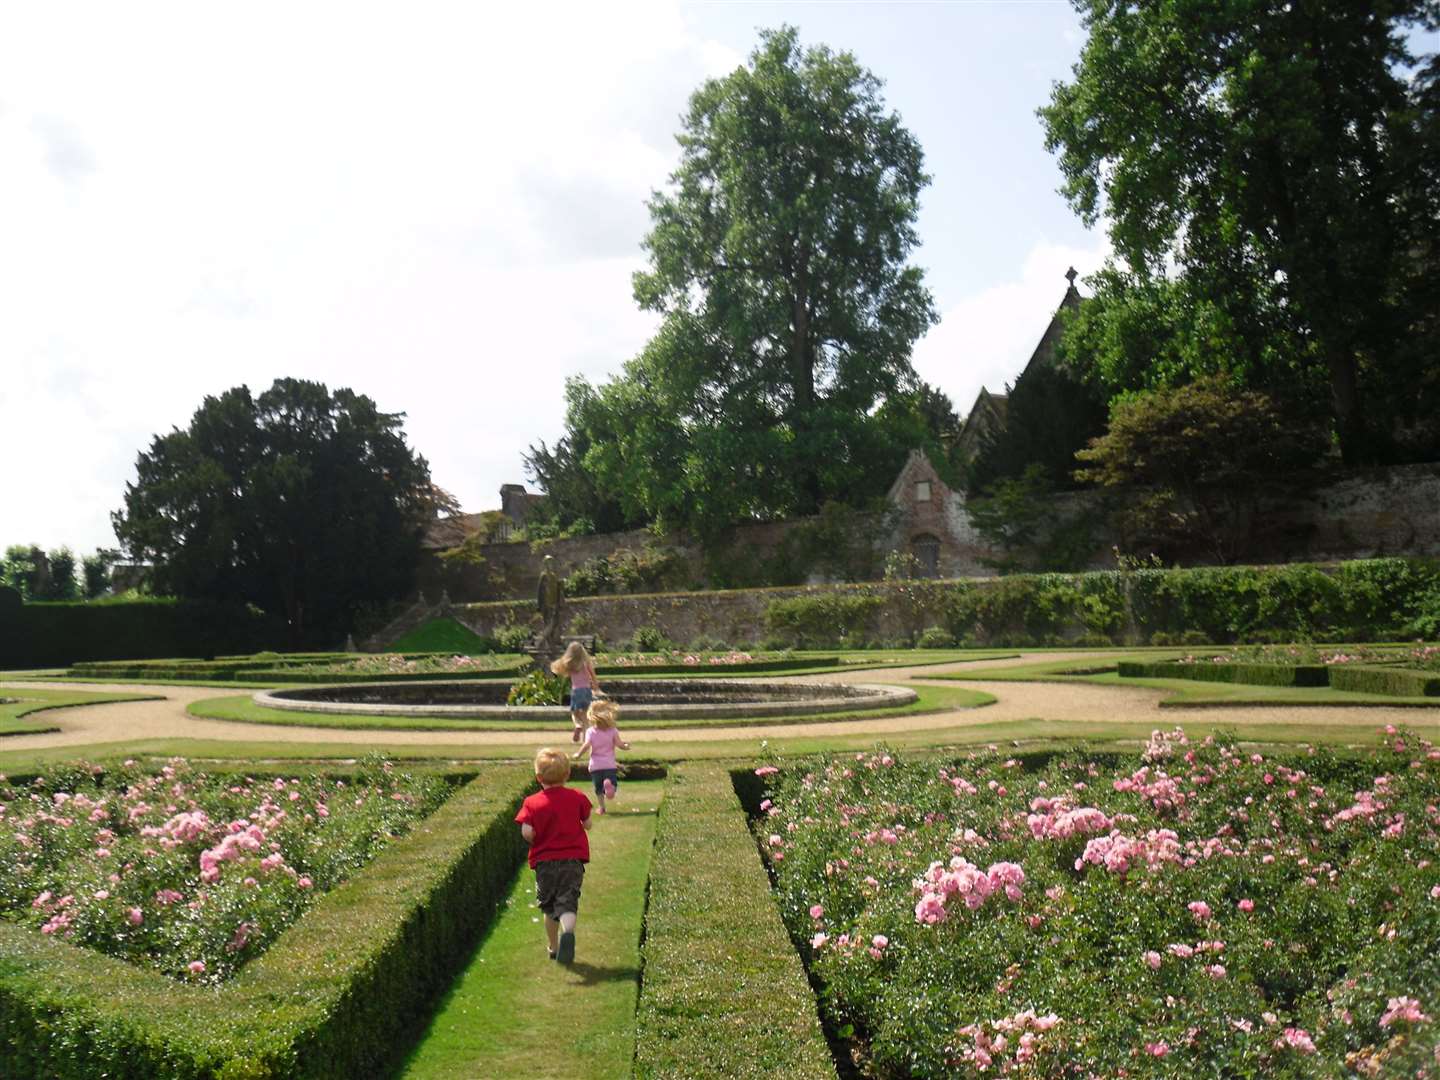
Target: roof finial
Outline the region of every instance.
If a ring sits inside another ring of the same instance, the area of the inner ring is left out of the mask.
[[[1064,275],[1069,283],[1069,287],[1074,288],[1074,279],[1078,276],[1077,272],[1073,266],[1071,266]]]

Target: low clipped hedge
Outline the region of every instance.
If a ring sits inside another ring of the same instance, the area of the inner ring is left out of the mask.
[[[1381,666],[1355,665],[1336,665],[1330,669],[1330,686],[1336,689],[1397,696],[1440,697],[1440,675],[1429,672]]]
[[[1253,685],[1311,687],[1328,686],[1332,689],[1389,696],[1412,697],[1440,697],[1440,675],[1424,671],[1379,665],[1285,665],[1281,664],[1140,662],[1121,661],[1118,666],[1119,676],[1135,678],[1159,678],[1238,683]]]
[[[643,944],[643,979],[638,1006],[636,1080],[724,1080],[783,1077],[787,1080],[835,1080],[837,1074],[824,1037],[806,975],[770,895],[770,885],[728,771],[718,766],[690,766],[672,773],[671,784],[660,807]]]
[[[389,673],[371,672],[325,672],[312,669],[356,658],[356,654],[294,654],[257,660],[251,657],[223,658],[212,661],[187,661],[179,660],[85,663],[72,665],[66,673],[72,677],[95,678],[158,679],[177,681],[238,681],[268,683],[357,683],[456,680],[510,677],[529,664],[527,659],[518,659],[506,665],[478,671],[450,672],[441,671]],[[438,655],[449,656],[453,654],[405,653],[400,655],[407,659],[422,659]],[[276,667],[278,661],[288,666]]]
[[[1323,687],[1331,684],[1329,679],[1330,669],[1324,665],[1293,665],[1238,663],[1233,662],[1215,663],[1200,661],[1193,663],[1120,661],[1117,672],[1123,677],[1182,679],[1267,686],[1292,687]]]
[[[811,658],[794,658],[731,664],[710,665],[707,661],[692,665],[682,664],[649,665],[639,664],[626,666],[609,664],[596,665],[597,675],[638,675],[643,676],[680,674],[720,676],[738,674],[807,670],[818,667],[826,668],[840,666],[840,658],[835,656]]]
[[[377,856],[373,863],[323,899],[230,982],[219,988],[188,985],[0,921],[0,1077],[82,1080],[103,1076],[117,1080],[340,1080],[388,1073],[438,994],[448,987],[508,890],[525,851],[512,815],[535,781],[529,767],[509,766],[488,770],[464,786],[413,832]]]

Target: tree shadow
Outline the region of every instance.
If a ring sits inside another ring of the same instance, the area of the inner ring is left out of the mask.
[[[566,968],[571,974],[578,975],[580,984],[584,986],[589,986],[613,982],[638,982],[641,975],[637,966],[598,966],[575,960]]]

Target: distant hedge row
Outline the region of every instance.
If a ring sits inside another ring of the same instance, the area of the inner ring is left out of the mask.
[[[201,657],[227,653],[248,653],[285,647],[287,632],[284,622],[250,608],[168,599],[143,599],[134,601],[31,603],[15,606],[0,606],[0,669],[62,667],[84,661],[170,657]]]
[[[0,1077],[54,1080],[203,1080],[336,1080],[388,1074],[438,994],[448,987],[511,885],[525,847],[510,818],[535,779],[527,766],[490,769],[457,792],[411,834],[380,854],[373,863],[321,900],[257,959],[220,989],[179,984],[168,978],[0,921]]]
[[[835,1080],[837,1075],[820,1024],[807,977],[770,894],[770,884],[727,770],[717,766],[692,766],[675,772],[660,808],[647,908],[634,1075],[638,1080],[750,1080],[783,1076],[787,1080]]]
[[[1287,664],[1139,662],[1121,661],[1117,670],[1122,677],[1184,679],[1270,686],[1328,686],[1333,689],[1390,696],[1417,697],[1440,697],[1440,675],[1397,667],[1350,664],[1322,665],[1291,665]]]

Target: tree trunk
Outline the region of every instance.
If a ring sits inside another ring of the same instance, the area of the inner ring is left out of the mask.
[[[809,253],[803,242],[797,256],[792,303],[790,357],[793,385],[793,421],[799,453],[797,464],[799,472],[797,479],[801,498],[800,513],[818,512],[822,496],[818,465],[810,438],[815,402],[814,369],[810,331],[808,263]]]
[[[1342,459],[1348,466],[1373,462],[1376,449],[1372,442],[1359,396],[1357,365],[1354,354],[1350,350],[1327,343],[1326,356],[1332,402]]]

